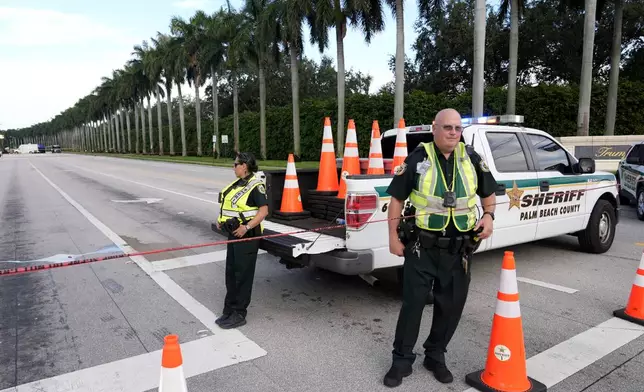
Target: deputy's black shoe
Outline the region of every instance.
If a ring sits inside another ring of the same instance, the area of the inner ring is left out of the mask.
[[[219,325],[224,321],[230,316],[230,313],[225,313],[215,320],[215,322],[218,326]]]
[[[222,321],[219,325],[222,329],[227,329],[236,328],[242,326],[246,324],[246,320],[243,316],[236,312],[233,312],[228,318]]]
[[[392,387],[396,387],[401,385],[403,377],[406,377],[412,374],[412,369],[411,365],[407,366],[398,366],[392,365],[392,366],[385,376],[383,382],[385,386]]]
[[[449,370],[444,363],[439,362],[429,357],[425,357],[423,364],[426,369],[433,372],[434,375],[437,380],[442,383],[451,383],[453,380],[453,375]]]

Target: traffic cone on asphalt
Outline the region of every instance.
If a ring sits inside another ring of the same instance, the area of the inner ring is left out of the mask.
[[[494,315],[485,369],[468,374],[466,380],[467,384],[481,391],[490,392],[545,392],[547,389],[545,385],[527,376],[527,369],[523,336],[515,262],[513,252],[507,250],[504,255],[495,313]]]
[[[158,392],[187,392],[187,386],[182,364],[183,364],[181,351],[177,335],[166,335],[164,339],[164,344],[162,352],[162,365]]]
[[[324,128],[319,170],[317,187],[316,192],[322,194],[336,194],[339,186],[338,181],[338,176],[336,160],[333,141],[331,124],[329,116],[324,118]]]
[[[299,219],[303,217],[307,217],[311,214],[303,210],[302,200],[295,165],[293,154],[289,154],[288,159],[281,202],[280,210],[274,212],[274,214],[284,219]]]
[[[408,150],[406,136],[406,129],[404,119],[401,118],[398,123],[397,134],[392,165],[391,174],[396,174],[397,168],[403,164],[408,154]]]
[[[630,295],[626,307],[613,312],[614,316],[644,326],[644,254],[643,252],[640,262],[639,267],[636,272]]]
[[[339,187],[338,198],[345,198],[346,194],[346,184],[345,180],[346,176],[360,174],[360,166],[358,145],[357,141],[357,137],[354,120],[350,118],[348,125],[344,153],[343,162]]]
[[[370,149],[369,156],[369,162],[368,167],[367,174],[384,174],[384,165],[382,153],[381,142],[381,137],[377,120],[374,120],[372,126],[372,133]]]

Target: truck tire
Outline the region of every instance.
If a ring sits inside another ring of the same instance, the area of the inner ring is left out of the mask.
[[[644,221],[644,187],[640,186],[637,191],[636,204],[636,208],[637,216],[639,220]]]
[[[578,236],[579,245],[584,252],[593,253],[604,253],[610,248],[614,240],[616,223],[615,210],[611,203],[607,200],[599,199],[593,209],[586,229],[580,232]]]

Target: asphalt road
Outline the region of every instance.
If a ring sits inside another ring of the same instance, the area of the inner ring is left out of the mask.
[[[155,390],[160,369],[158,354],[166,334],[177,333],[183,346],[189,391],[383,391],[382,378],[390,365],[393,336],[400,305],[399,295],[389,273],[381,273],[382,287],[372,287],[358,277],[343,276],[312,268],[287,270],[271,255],[260,254],[247,325],[236,331],[223,331],[214,325],[214,318],[221,310],[225,293],[224,276],[225,245],[118,259],[0,278],[0,391],[45,390],[88,390],[90,384],[114,391],[118,381],[127,383],[127,391]],[[31,156],[4,155],[0,161],[0,207],[0,269],[49,261],[72,260],[87,255],[151,250],[222,240],[209,229],[216,212],[215,193],[233,179],[232,169],[97,157],[46,154]],[[612,311],[625,306],[644,245],[643,222],[637,221],[633,207],[624,207],[615,242],[609,253],[595,256],[580,252],[575,238],[565,236],[514,247],[518,276],[576,290],[572,293],[519,281],[526,358],[530,359],[612,318]],[[447,360],[456,380],[450,385],[439,384],[422,366],[422,345],[431,325],[432,307],[427,305],[416,351],[419,355],[412,374],[397,390],[465,391],[465,374],[484,368],[499,281],[502,250],[478,254],[472,267],[471,290],[461,323],[448,349]],[[640,336],[611,351],[547,389],[556,392],[642,391],[644,368],[644,337]],[[199,261],[187,267],[169,260],[183,257]],[[581,359],[594,353],[580,352],[573,354]],[[68,376],[68,389],[57,386]]]

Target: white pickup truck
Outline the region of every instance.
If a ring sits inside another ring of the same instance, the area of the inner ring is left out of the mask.
[[[614,175],[607,172],[595,172],[594,161],[590,158],[577,159],[546,132],[521,126],[523,116],[498,116],[464,120],[463,140],[477,151],[487,163],[498,184],[496,216],[493,235],[480,243],[477,253],[566,234],[577,235],[582,251],[594,253],[605,253],[613,243],[619,208],[617,183]],[[304,209],[311,213],[311,217],[291,220],[278,219],[271,212],[265,223],[265,234],[290,233],[284,236],[274,236],[261,240],[260,247],[270,254],[280,257],[282,263],[289,267],[314,266],[347,275],[367,275],[378,269],[403,266],[403,259],[389,253],[387,207],[391,197],[385,192],[394,175],[352,175],[347,177],[347,194],[345,200],[330,196],[321,196],[312,192],[317,186],[317,169],[298,169],[297,173]],[[264,172],[270,212],[280,208],[285,170],[269,170]],[[407,142],[410,153],[420,142],[432,141],[431,125],[407,126]],[[390,173],[397,130],[393,129],[383,133],[381,141],[386,173]],[[315,229],[338,224],[338,219],[347,224],[331,230],[301,232],[307,229]],[[368,159],[361,158],[362,174],[367,172]],[[338,174],[343,160],[338,159]],[[513,123],[503,123],[508,117]]]

